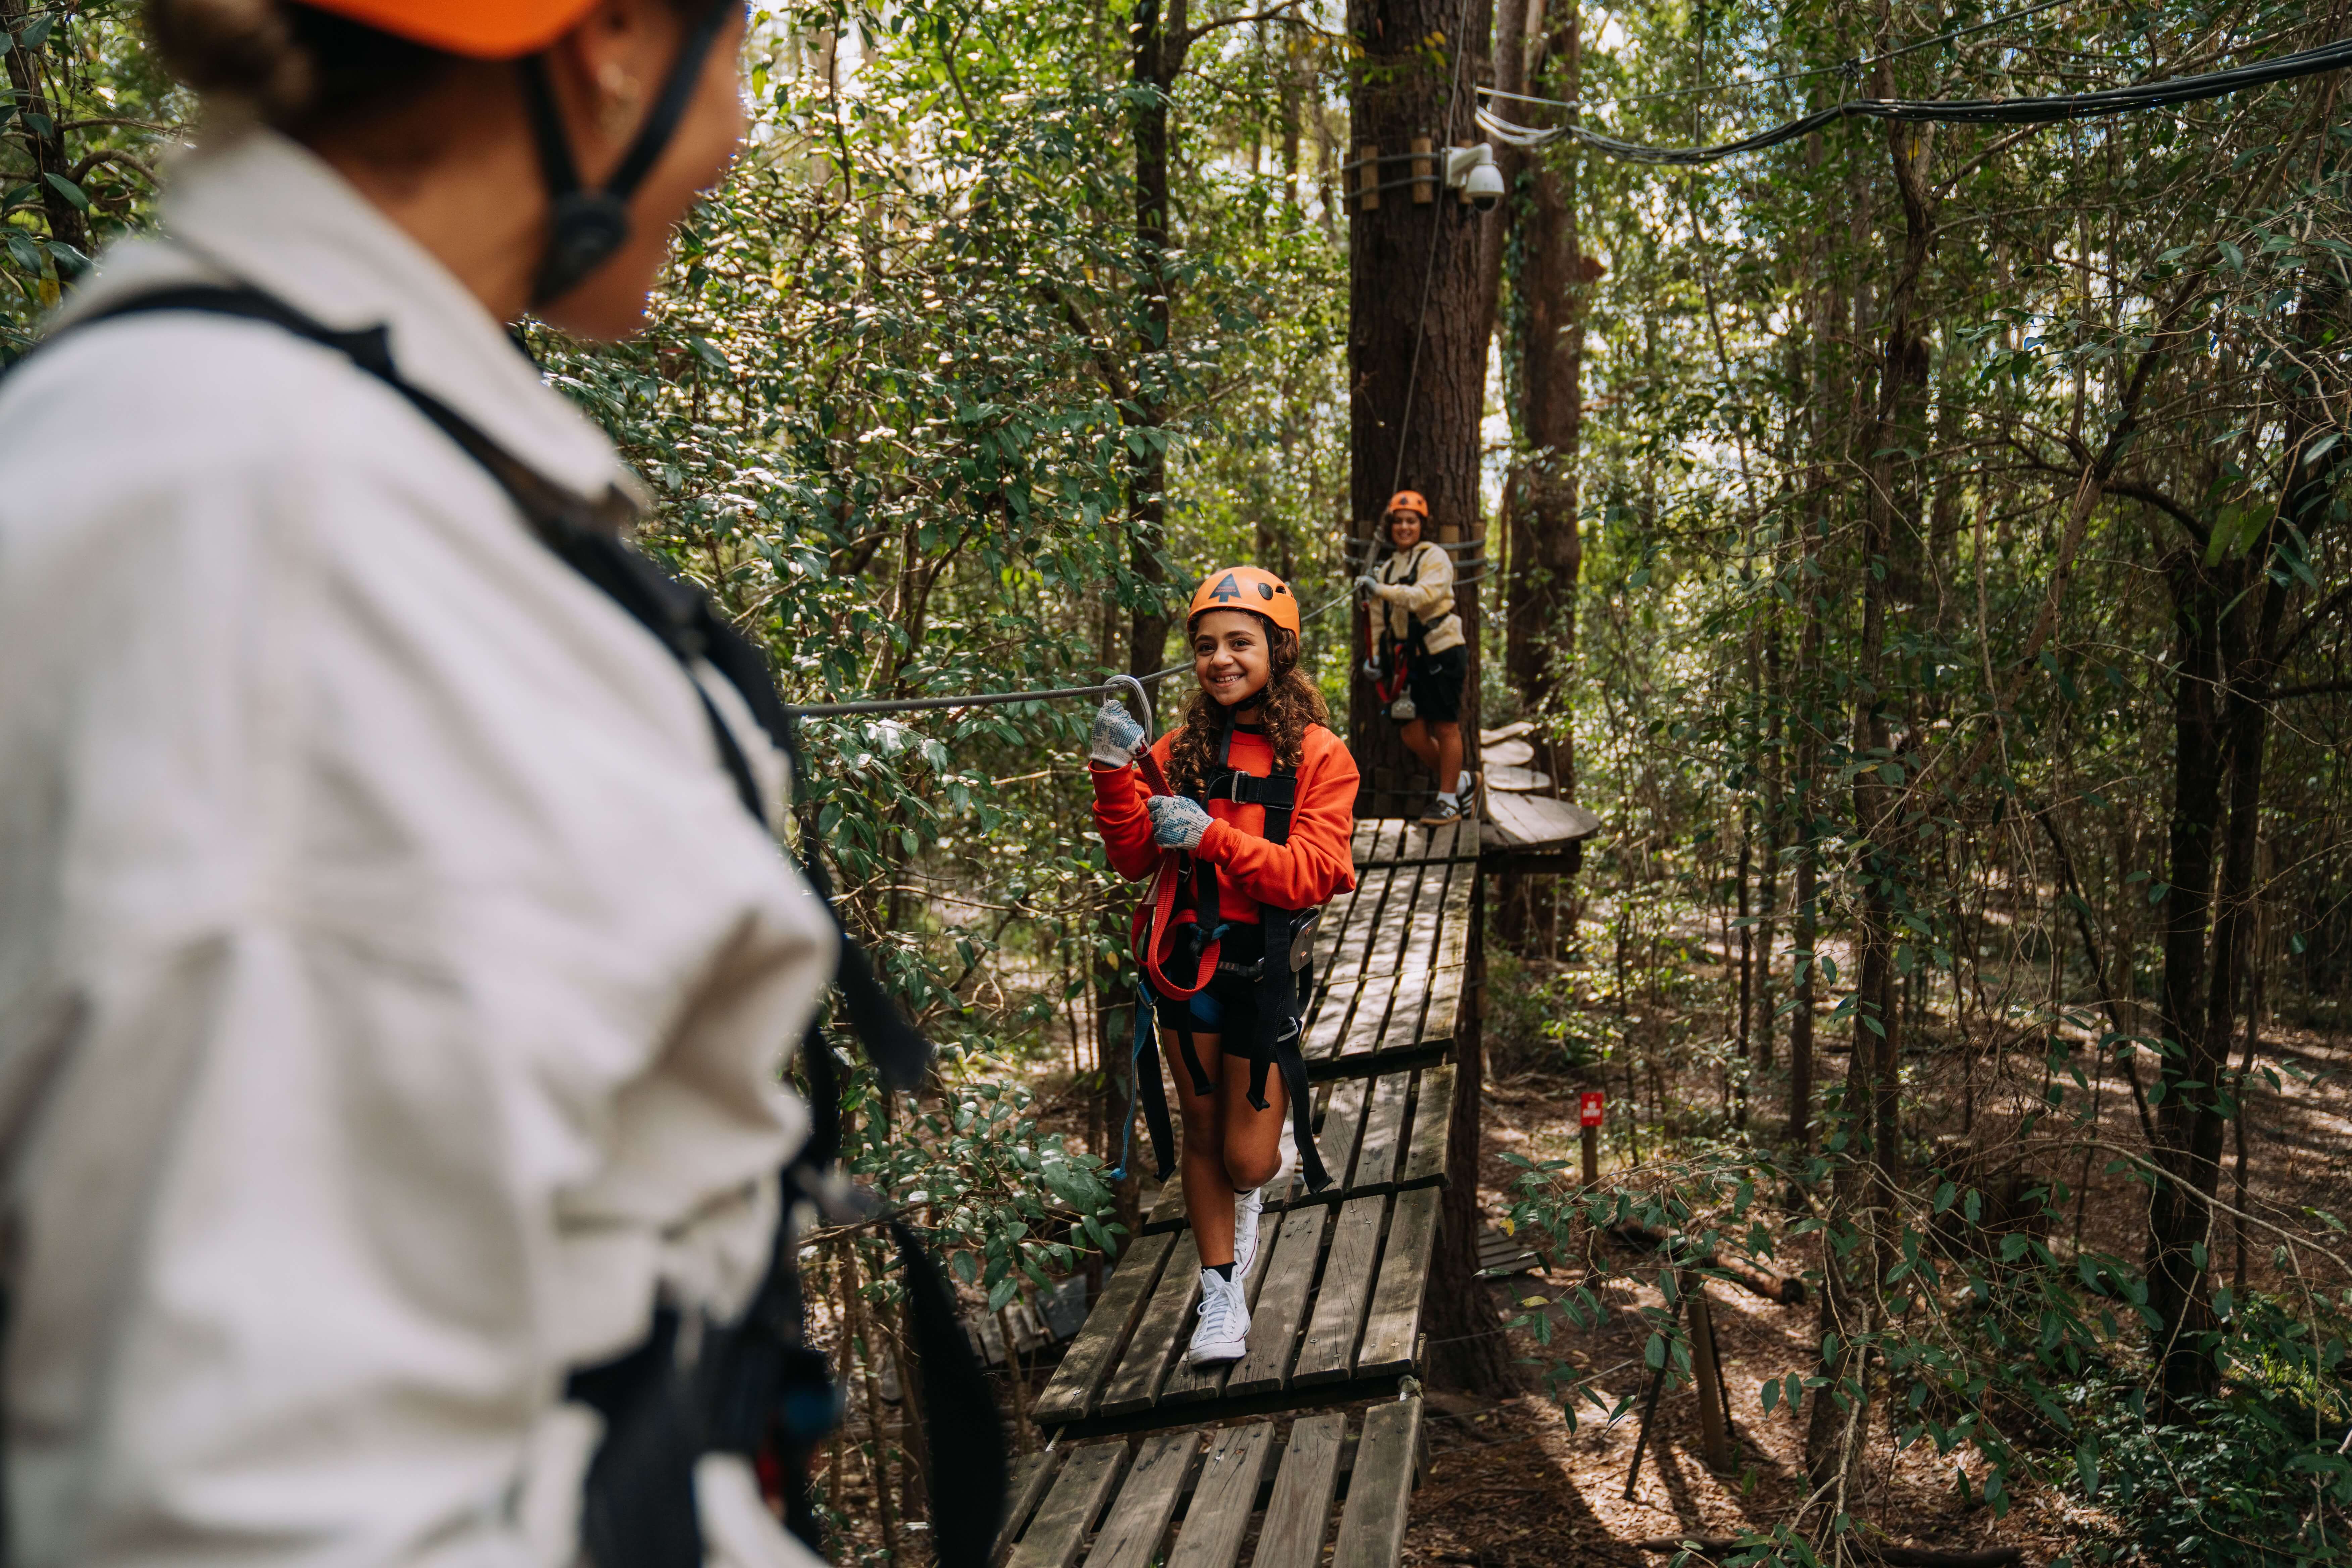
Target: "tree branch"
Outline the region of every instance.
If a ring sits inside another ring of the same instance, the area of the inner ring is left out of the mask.
[[[1228,27],[1263,22],[1295,22],[1299,20],[1295,12],[1299,0],[1285,0],[1284,4],[1268,10],[1213,19],[1183,30],[1177,35],[1179,54],[1188,51],[1192,45],[1213,32]]]

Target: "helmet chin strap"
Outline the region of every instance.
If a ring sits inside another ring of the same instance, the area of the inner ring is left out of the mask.
[[[526,103],[551,203],[548,245],[532,289],[530,306],[539,308],[569,293],[605,263],[626,243],[632,230],[627,204],[674,139],[711,49],[729,16],[740,10],[740,0],[714,0],[686,35],[648,117],[603,189],[590,190],[583,185],[550,78],[545,52],[520,60]]]

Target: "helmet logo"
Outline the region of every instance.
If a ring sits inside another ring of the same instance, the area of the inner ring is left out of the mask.
[[[1241,597],[1241,592],[1234,574],[1228,573],[1211,595],[1212,598],[1221,603],[1228,603]]]

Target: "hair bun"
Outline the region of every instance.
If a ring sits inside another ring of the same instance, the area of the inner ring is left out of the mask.
[[[265,119],[278,121],[300,110],[309,101],[313,87],[312,63],[297,40],[294,26],[282,0],[147,0],[147,26],[166,65],[178,79],[202,94],[229,98],[248,104]]]

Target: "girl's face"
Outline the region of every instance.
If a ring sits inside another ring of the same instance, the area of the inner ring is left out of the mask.
[[[1417,513],[1401,510],[1389,514],[1388,526],[1393,546],[1400,550],[1410,549],[1419,542],[1422,531],[1422,519]]]
[[[1271,677],[1271,657],[1265,626],[1258,616],[1244,611],[1218,610],[1202,615],[1193,626],[1192,637],[1195,673],[1202,690],[1214,701],[1230,708],[1239,706],[1261,693]]]

